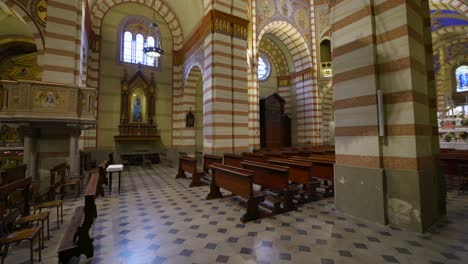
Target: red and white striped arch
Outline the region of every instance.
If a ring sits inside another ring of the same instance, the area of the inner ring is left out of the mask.
[[[441,9],[439,10],[445,9],[454,10],[459,12],[462,14],[468,14],[468,4],[463,2],[465,0],[430,0],[430,5],[431,9]]]
[[[36,24],[28,13],[24,11],[24,9],[20,6],[13,0],[6,0],[5,3],[7,6],[19,14],[29,27],[33,35],[34,40],[39,55],[43,55],[44,45],[44,38],[41,32]]]
[[[257,46],[258,48],[264,34],[269,33],[275,36],[282,41],[291,52],[291,56],[294,62],[295,67],[295,71],[298,72],[308,68],[312,68],[311,54],[306,42],[302,36],[299,32],[294,26],[289,23],[285,21],[273,21],[263,27],[260,32],[257,39]]]
[[[157,14],[163,17],[163,18],[168,24],[170,29],[173,36],[174,50],[180,50],[183,45],[183,34],[181,26],[179,21],[175,14],[172,10],[164,1],[160,0],[102,0],[96,2],[92,9],[91,14],[92,27],[94,32],[99,34],[103,18],[108,11],[113,7],[120,4],[127,3],[135,3],[142,4],[151,8],[155,8]]]

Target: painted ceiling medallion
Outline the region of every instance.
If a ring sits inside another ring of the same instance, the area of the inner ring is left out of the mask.
[[[46,23],[47,13],[47,1],[45,0],[33,0],[31,4],[31,13],[33,16],[36,22],[45,27]]]

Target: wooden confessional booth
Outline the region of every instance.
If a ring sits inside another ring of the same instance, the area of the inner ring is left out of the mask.
[[[285,114],[284,105],[285,107],[285,101],[279,94],[275,93],[260,100],[260,138],[261,148],[278,148],[291,146],[291,120],[289,116]]]

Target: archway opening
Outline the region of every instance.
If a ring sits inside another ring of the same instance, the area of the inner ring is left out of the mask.
[[[0,79],[18,79],[41,80],[41,73],[37,62],[38,54],[33,32],[25,20],[16,11],[2,3],[0,3],[0,24],[2,25],[0,28]]]

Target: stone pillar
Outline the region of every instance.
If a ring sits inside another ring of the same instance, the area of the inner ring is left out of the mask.
[[[419,232],[423,232],[434,223],[443,211],[445,200],[440,190],[441,180],[438,157],[439,151],[435,113],[435,89],[433,79],[432,61],[428,59],[432,49],[427,25],[430,21],[427,1],[398,1],[349,0],[333,2],[333,56],[336,160],[335,171],[335,202],[338,210],[357,217],[383,224],[388,224]],[[379,118],[378,92],[383,92],[383,120]]]
[[[37,135],[36,130],[28,126],[23,126],[20,130],[23,135],[23,163],[27,165],[26,177],[31,177],[35,180],[39,180],[39,175],[37,172],[37,152],[36,148],[37,140]]]
[[[249,22],[247,18],[247,1],[239,0],[233,1],[232,5],[226,6],[225,1],[216,0],[214,1],[205,1],[206,14],[209,18],[209,28],[204,41],[204,51],[205,65],[203,78],[204,82],[204,153],[210,153],[221,154],[226,152],[237,153],[248,151],[249,145],[248,119],[249,109],[247,79],[247,27]]]
[[[69,144],[70,142],[69,151],[69,161],[71,176],[74,177],[80,176],[80,156],[79,141],[81,130],[78,128],[71,128],[70,131],[70,139]]]

